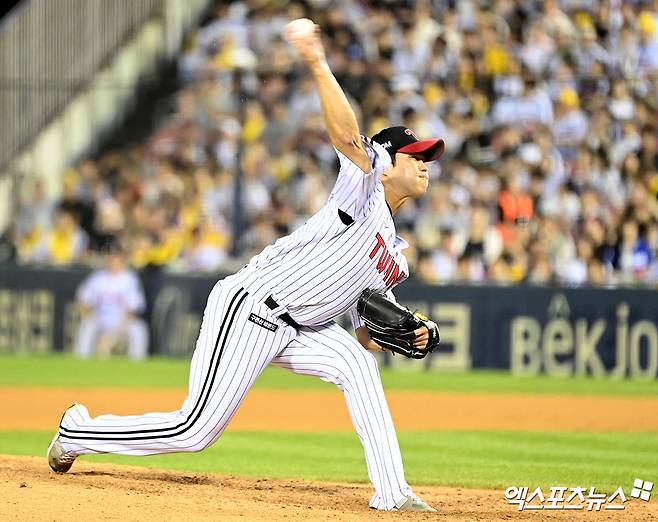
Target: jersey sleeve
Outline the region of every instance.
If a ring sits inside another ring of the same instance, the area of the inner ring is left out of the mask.
[[[361,136],[362,145],[368,156],[372,168],[367,174],[346,156],[336,149],[340,163],[340,168],[337,180],[330,197],[335,201],[339,209],[354,219],[359,219],[368,214],[373,203],[372,195],[384,171],[391,163],[390,156],[382,146],[366,137]]]

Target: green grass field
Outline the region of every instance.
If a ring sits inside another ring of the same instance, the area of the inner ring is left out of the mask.
[[[606,433],[475,431],[405,431],[398,433],[410,483],[469,487],[502,488],[512,485],[543,486],[592,486],[609,493],[619,486],[627,488],[637,476],[650,481],[658,479],[658,433]],[[111,462],[194,472],[216,472],[234,475],[299,478],[338,481],[367,481],[364,457],[356,434],[328,433],[234,432],[230,429],[212,448],[197,454],[177,454],[151,457],[89,456],[84,460]],[[3,356],[0,360],[0,386],[52,386],[153,387],[157,388],[186,387],[188,362],[162,359],[135,364],[121,359],[107,361],[79,361],[66,357],[27,358]],[[643,382],[585,379],[552,379],[544,377],[515,377],[499,372],[474,372],[466,374],[393,372],[384,370],[382,376],[386,389],[467,392],[588,394],[622,396],[657,396],[658,381]],[[48,432],[0,432],[0,454],[42,456],[52,435]],[[301,377],[276,369],[266,371],[256,383],[258,388],[319,389],[330,387],[316,379]],[[421,415],[423,405],[413,405]]]
[[[401,432],[399,436],[408,480],[414,484],[491,488],[504,488],[511,485],[550,486],[593,486],[610,493],[619,486],[629,486],[636,477],[655,479],[658,475],[658,434],[533,433],[521,432],[460,431],[456,432]],[[216,472],[231,475],[296,478],[316,480],[365,482],[367,478],[364,457],[356,435],[345,433],[289,433],[273,432],[261,433],[228,431],[215,445],[201,453],[142,457],[128,457],[108,455],[81,457],[90,462],[100,461],[193,472]],[[0,432],[0,454],[43,456],[52,434],[42,432]]]
[[[175,388],[187,388],[189,361],[184,360],[157,358],[145,362],[135,363],[120,358],[102,361],[85,361],[63,356],[17,357],[0,355],[0,386],[104,387]],[[559,378],[543,376],[511,376],[508,372],[496,371],[476,371],[465,373],[395,371],[383,368],[381,374],[385,389],[398,390],[464,392],[583,394],[623,396],[658,396],[658,380],[641,381],[584,378],[586,377]],[[269,367],[256,382],[255,387],[263,389],[326,389],[332,386],[312,377],[293,375],[286,371]]]

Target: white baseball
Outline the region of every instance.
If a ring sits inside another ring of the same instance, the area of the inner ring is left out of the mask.
[[[307,18],[303,18],[290,21],[285,28],[285,35],[288,40],[295,39],[303,39],[312,35],[315,31],[315,25],[313,21]]]

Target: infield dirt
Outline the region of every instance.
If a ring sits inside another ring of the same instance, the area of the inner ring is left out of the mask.
[[[393,391],[386,394],[397,429],[404,430],[457,430],[461,429],[563,431],[658,431],[658,398],[557,395],[532,395]],[[74,401],[85,404],[93,416],[109,413],[124,415],[161,411],[172,411],[180,408],[186,395],[185,390],[116,389],[81,388],[77,389],[31,388],[0,388],[0,403],[7,410],[0,420],[0,430],[55,430],[63,411]],[[336,390],[318,391],[289,391],[252,389],[229,426],[229,430],[256,431],[353,431],[352,426],[342,394]],[[416,408],[426,413],[418,416]]]
[[[437,513],[374,512],[366,505],[372,492],[370,485],[313,482],[296,480],[248,479],[209,474],[190,474],[100,463],[78,462],[69,474],[57,475],[49,470],[45,458],[0,456],[0,520],[41,521],[142,521],[146,520],[169,521],[240,521],[263,520],[357,521],[380,520],[395,521],[418,520],[483,521],[533,520],[566,521],[658,520],[658,502],[629,502],[624,511],[592,512],[584,511],[520,512],[505,502],[500,491],[437,487],[419,487],[416,492],[438,509]]]

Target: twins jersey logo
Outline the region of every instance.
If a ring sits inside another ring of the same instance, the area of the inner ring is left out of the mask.
[[[276,332],[279,326],[253,313],[251,313],[248,318],[248,320],[272,332]]]
[[[393,256],[388,249],[383,238],[379,232],[377,232],[375,237],[376,239],[376,243],[369,256],[373,260],[381,248],[381,251],[377,265],[377,269],[380,274],[384,273],[384,280],[388,290],[407,276],[404,271],[400,269],[399,265],[395,260]]]

